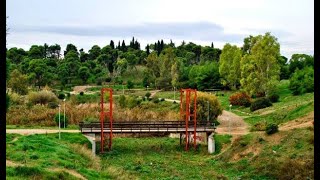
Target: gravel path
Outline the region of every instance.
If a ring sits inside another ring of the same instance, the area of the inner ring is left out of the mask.
[[[217,126],[216,133],[219,134],[241,135],[244,135],[249,133],[249,126],[245,122],[242,117],[239,116],[231,112],[223,110],[223,111],[222,115],[218,116],[218,121],[221,123],[219,124],[221,125]]]

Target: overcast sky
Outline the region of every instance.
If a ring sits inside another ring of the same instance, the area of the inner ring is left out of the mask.
[[[112,39],[116,44],[120,40],[124,39],[128,45],[133,35],[141,44],[143,50],[147,43],[153,43],[159,39],[163,39],[168,43],[171,39],[177,45],[181,44],[182,40],[188,41],[203,45],[211,45],[212,41],[215,47],[222,48],[225,43],[229,43],[242,46],[244,38],[250,35],[263,34],[268,31],[279,39],[281,54],[289,58],[295,53],[304,53],[313,55],[314,49],[314,0],[226,0],[220,1],[208,0],[111,0],[13,0],[7,0],[6,10],[9,17],[7,24],[10,29],[7,38],[7,48],[20,47],[28,50],[31,45],[58,44],[64,49],[68,43],[72,43],[78,47],[88,51],[94,44],[103,47],[109,44]]]

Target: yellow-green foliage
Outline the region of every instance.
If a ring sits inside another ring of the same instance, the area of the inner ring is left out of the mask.
[[[216,96],[208,93],[198,91],[197,94],[197,120],[203,120],[203,121],[207,120],[208,114],[208,101],[209,103],[209,115],[210,121],[211,121],[215,120],[218,116],[222,114],[222,108]],[[193,102],[194,97],[193,92],[191,96],[191,101],[190,112],[193,113],[193,106],[194,100]],[[185,103],[186,99],[185,94],[184,94],[182,102],[183,104],[183,108],[185,108]]]
[[[58,100],[58,99],[54,93],[50,91],[44,90],[37,92],[32,92],[28,94],[28,98],[29,102],[33,103],[34,104],[46,104],[50,102],[57,102]]]

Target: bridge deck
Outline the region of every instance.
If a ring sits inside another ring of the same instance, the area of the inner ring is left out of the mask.
[[[166,132],[177,133],[186,131],[186,126],[184,121],[159,121],[155,122],[139,121],[134,122],[130,121],[131,122],[113,122],[112,133],[145,133]],[[101,131],[101,126],[100,122],[89,122],[91,123],[80,122],[79,126],[82,133],[100,133]],[[197,122],[196,127],[196,131],[199,132],[213,132],[215,131],[215,127],[213,124],[205,122]],[[110,122],[105,122],[104,125],[104,132],[109,134],[110,130]],[[194,122],[190,121],[188,127],[188,132],[193,132],[194,130]]]

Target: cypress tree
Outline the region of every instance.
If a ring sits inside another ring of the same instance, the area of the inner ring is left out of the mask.
[[[114,43],[112,39],[110,42],[110,45],[113,50],[114,48]]]

